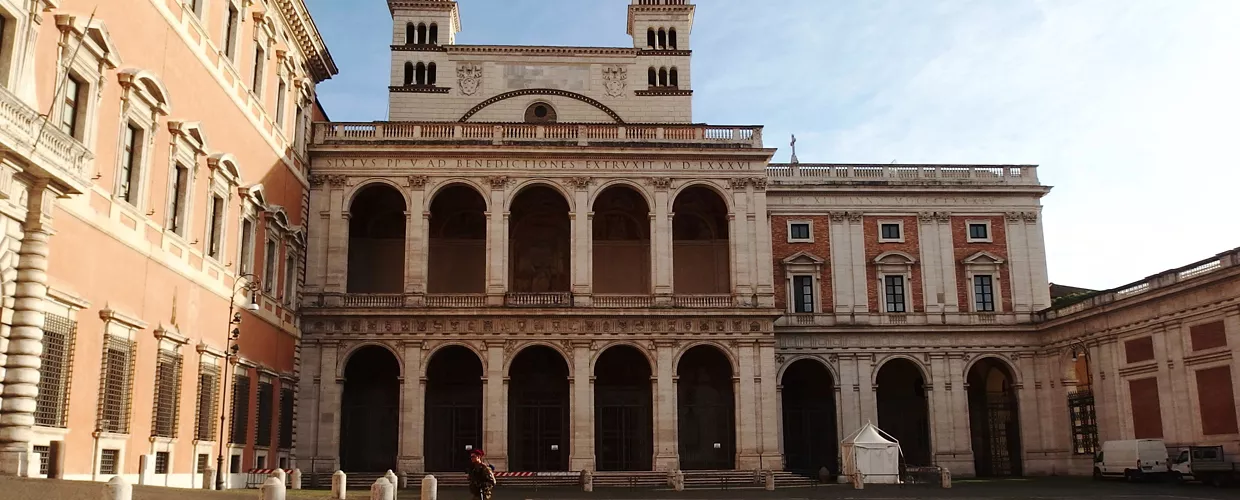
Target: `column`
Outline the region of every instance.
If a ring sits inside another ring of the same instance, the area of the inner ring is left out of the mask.
[[[488,341],[486,354],[487,358],[485,378],[483,382],[484,399],[483,404],[483,449],[487,454],[488,461],[500,471],[508,470],[506,450],[507,446],[507,381],[503,371],[505,353],[503,341]]]
[[[928,316],[941,312],[946,293],[942,281],[943,269],[938,264],[940,260],[939,253],[940,249],[938,228],[932,212],[923,212],[918,214],[918,232],[920,240],[919,257],[923,274],[922,284],[925,309]],[[934,323],[938,318],[930,316],[929,320]]]
[[[311,189],[309,193],[309,218],[315,221],[308,223],[308,229],[311,234],[307,250],[306,265],[305,293],[310,294],[319,293],[323,291],[326,281],[329,235],[330,218],[329,207],[330,193],[322,189],[326,181],[325,176],[311,176]],[[241,255],[237,255],[234,260],[239,261]],[[321,222],[316,219],[321,218]]]
[[[574,202],[575,212],[571,214],[572,249],[571,262],[572,291],[574,295],[574,305],[588,307],[591,303],[590,295],[592,291],[591,282],[592,224],[593,213],[590,208],[587,189],[591,182],[590,178],[586,177],[573,178],[571,184],[574,188]]]
[[[755,179],[752,207],[752,212],[756,215],[753,220],[756,245],[756,262],[757,268],[755,282],[757,287],[758,307],[774,307],[774,276],[773,272],[772,235],[765,191],[767,182],[765,177]]]
[[[779,428],[782,422],[781,406],[777,396],[777,375],[778,365],[775,360],[775,340],[756,342],[757,358],[757,378],[754,384],[758,392],[757,404],[759,415],[758,428],[760,465],[766,470],[781,470],[783,464]]]
[[[570,404],[571,422],[569,471],[595,470],[593,403],[593,389],[594,383],[590,368],[591,354],[589,341],[573,342],[573,359]]]
[[[1050,473],[1050,465],[1046,463],[1044,449],[1040,444],[1043,433],[1053,429],[1052,425],[1043,426],[1038,419],[1040,407],[1036,386],[1037,371],[1035,367],[1035,359],[1031,353],[1021,353],[1013,362],[1019,382],[1013,380],[1013,389],[1017,390],[1019,427],[1022,457],[1012,457],[1023,460],[1024,473]]]
[[[848,230],[851,246],[851,267],[853,291],[854,297],[859,297],[854,304],[854,309],[858,312],[867,313],[880,306],[868,304],[868,287],[873,285],[868,282],[866,271],[868,263],[866,258],[865,249],[866,242],[864,233],[863,216],[860,212],[849,212],[847,216],[848,220]]]
[[[968,404],[968,385],[965,376],[965,367],[969,360],[963,355],[949,355],[947,362],[945,388],[950,381],[951,390],[944,394],[946,414],[939,417],[947,420],[948,424],[951,428],[950,441],[941,448],[953,450],[951,464],[946,464],[954,475],[972,476],[976,473],[973,459]]]
[[[757,436],[759,423],[759,414],[756,405],[756,393],[754,385],[755,375],[755,349],[751,342],[734,347],[734,354],[738,362],[738,368],[735,385],[736,411],[737,440],[736,447],[737,456],[736,467],[740,470],[754,470],[760,467],[759,461]]]
[[[335,342],[321,344],[320,352],[318,408],[311,418],[316,418],[318,422],[316,426],[316,452],[315,456],[316,468],[321,466],[322,461],[327,461],[331,466],[318,470],[330,473],[339,468],[339,439],[341,404],[342,400],[343,380],[337,377],[336,369],[339,352],[339,344]]]
[[[422,355],[422,343],[418,341],[407,341],[402,344],[403,351],[404,369],[401,384],[400,432],[399,469],[406,472],[421,472],[425,471],[424,454],[424,411],[423,396],[425,392],[425,379],[422,375],[421,359]]]
[[[427,181],[426,176],[409,176],[408,181],[410,202],[406,212],[407,224],[406,233],[404,293],[408,294],[425,295],[427,282],[426,265],[428,253],[428,237],[427,221],[429,214],[425,206],[425,185]],[[406,305],[421,305],[416,303]]]
[[[860,298],[864,303],[864,297],[854,297],[852,293],[852,257],[851,234],[848,230],[845,212],[830,212],[830,218],[829,229],[830,233],[829,242],[831,249],[831,256],[830,261],[835,314],[847,315],[852,312],[855,303],[855,299]]]
[[[652,264],[653,280],[656,305],[667,306],[672,305],[673,283],[673,236],[671,227],[674,215],[671,210],[668,188],[670,184],[670,179],[654,179],[653,183],[656,189],[654,193],[655,204],[652,217]]]
[[[671,341],[656,341],[657,361],[655,369],[653,410],[654,414],[655,468],[659,471],[679,470],[677,431],[677,399],[674,360],[675,350]]]
[[[838,357],[839,363],[839,409],[841,431],[840,438],[842,439],[850,433],[858,429],[864,422],[862,406],[859,396],[858,360],[856,355],[842,354]]]
[[[29,187],[23,236],[17,266],[15,300],[4,374],[2,400],[0,404],[0,475],[25,475],[23,468],[29,458],[28,451],[33,434],[34,416],[41,360],[44,317],[44,304],[47,292],[48,244],[51,235],[50,211],[56,195],[48,189],[46,180],[40,179]]]
[[[327,269],[324,292],[335,293],[345,293],[347,288],[347,263],[349,236],[347,208],[345,204],[344,188],[346,183],[343,176],[334,176],[329,180],[331,187],[329,198],[327,240]]]
[[[1028,245],[1028,253],[1029,265],[1031,270],[1030,277],[1032,289],[1032,305],[1031,310],[1036,311],[1050,307],[1049,284],[1043,231],[1040,221],[1039,212],[1024,212],[1025,229]]]
[[[751,268],[754,263],[753,240],[753,235],[751,231],[751,224],[752,219],[748,204],[749,193],[747,191],[748,179],[732,179],[731,184],[733,195],[732,209],[729,217],[731,221],[730,244],[732,257],[730,263],[732,274],[731,289],[740,304],[748,303],[752,300],[754,293],[754,284],[751,279]]]
[[[934,452],[937,460],[950,459],[955,452],[955,439],[950,400],[953,388],[951,381],[949,362],[945,354],[931,354],[929,369],[931,373],[931,385],[933,398],[928,401],[932,411],[931,425],[933,434]]]
[[[490,195],[489,211],[486,215],[488,219],[488,225],[486,247],[488,263],[487,270],[487,283],[488,305],[495,306],[503,305],[504,294],[507,289],[507,275],[505,267],[508,246],[507,241],[507,230],[508,214],[505,202],[505,194],[504,190],[508,182],[507,177],[492,177],[488,179],[492,188]]]

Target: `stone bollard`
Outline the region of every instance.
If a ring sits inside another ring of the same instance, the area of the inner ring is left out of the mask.
[[[384,476],[389,482],[392,486],[393,492],[393,499],[395,499],[397,495],[399,480],[397,476],[393,471],[388,469]]]
[[[214,468],[208,465],[204,470],[202,476],[202,483],[201,488],[205,490],[213,490],[215,481],[215,474],[216,472]]]
[[[583,470],[581,473],[581,481],[583,492],[593,492],[593,476],[591,470]]]
[[[139,465],[139,474],[138,485],[146,485],[148,476],[153,474],[154,459],[154,455],[146,454],[140,456]]]
[[[685,487],[685,480],[683,471],[678,470],[673,473],[673,487],[674,491],[684,491]]]
[[[375,481],[371,488],[370,500],[394,500],[394,485],[385,477],[381,477]]]
[[[940,468],[941,476],[941,482],[942,488],[952,488],[951,481],[952,483],[950,471],[946,468]]]
[[[290,477],[290,483],[291,489],[296,490],[302,489],[302,473],[300,469],[294,469]]]
[[[397,485],[397,490],[405,489],[409,489],[409,473],[401,471],[398,475],[399,479],[399,483]]]
[[[818,479],[820,483],[828,483],[831,475],[829,469],[825,466],[820,468],[818,472]]]
[[[272,474],[264,483],[260,489],[261,500],[285,500],[286,496],[286,487],[283,481],[278,477]]]
[[[120,476],[116,476],[108,481],[104,496],[104,500],[131,500],[132,496],[132,486]]]
[[[765,479],[765,489],[768,491],[775,491],[775,475],[773,471],[767,470],[769,471],[764,471]]]
[[[276,468],[270,475],[270,477],[276,478],[280,480],[281,484],[285,485],[287,487],[288,484],[287,479],[287,473],[282,469]]]
[[[336,500],[346,500],[347,491],[346,478],[346,474],[342,471],[339,470],[332,475],[332,492],[331,499]]]
[[[423,478],[421,485],[421,495],[420,500],[437,500],[437,479],[432,475],[428,475]]]

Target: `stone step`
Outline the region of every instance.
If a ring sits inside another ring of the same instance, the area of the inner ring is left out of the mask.
[[[593,484],[595,488],[668,488],[668,473],[644,471],[634,472],[610,472],[595,472],[593,478]]]
[[[686,489],[723,489],[745,487],[755,487],[764,485],[760,482],[760,476],[757,471],[715,470],[717,471],[684,471],[684,481]]]

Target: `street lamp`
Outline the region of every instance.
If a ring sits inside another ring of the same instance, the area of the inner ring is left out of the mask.
[[[1084,341],[1078,340],[1069,345],[1074,363],[1078,361],[1083,355],[1084,359],[1088,386],[1092,391],[1092,372],[1090,352]]]
[[[244,274],[238,277],[229,303],[228,324],[228,333],[225,354],[225,362],[221,380],[221,387],[222,391],[219,436],[219,453],[217,457],[216,480],[216,490],[225,490],[224,469],[225,424],[227,407],[228,369],[234,359],[238,357],[239,346],[235,343],[240,334],[239,326],[242,321],[242,313],[236,310],[236,302],[238,295],[243,291],[248,291],[252,294],[258,292],[261,283],[254,274]],[[251,299],[243,309],[253,312],[259,309],[258,304]]]
[[[1090,350],[1083,340],[1076,340],[1069,344],[1071,354],[1073,362],[1073,377],[1077,376],[1076,362],[1084,356],[1087,389],[1074,391],[1069,394],[1069,410],[1072,421],[1075,453],[1096,453],[1098,448],[1097,421],[1093,388],[1093,377]]]

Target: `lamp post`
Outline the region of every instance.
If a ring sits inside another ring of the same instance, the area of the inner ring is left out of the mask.
[[[228,324],[228,333],[225,354],[225,363],[221,379],[221,404],[219,438],[219,453],[217,457],[216,480],[216,490],[225,490],[224,469],[225,426],[227,412],[228,368],[238,356],[239,346],[235,343],[240,334],[239,326],[242,321],[242,314],[236,310],[236,302],[238,295],[243,291],[248,291],[252,294],[258,291],[260,284],[255,275],[251,274],[243,274],[238,277],[229,303]],[[251,300],[244,308],[252,312],[259,310],[258,305]]]
[[[1087,383],[1091,391],[1093,387],[1092,370],[1090,352],[1088,348],[1082,340],[1078,340],[1072,342],[1069,346],[1072,356],[1073,361],[1076,362],[1082,356],[1084,357],[1087,380]]]
[[[1074,340],[1069,346],[1073,362],[1073,375],[1076,375],[1076,362],[1083,356],[1085,363],[1087,391],[1078,390],[1069,394],[1070,411],[1073,417],[1074,436],[1077,435],[1078,418],[1081,428],[1081,438],[1083,442],[1078,444],[1074,443],[1074,447],[1079,446],[1081,451],[1092,453],[1097,453],[1097,426],[1095,404],[1093,389],[1092,361],[1089,348],[1083,340]]]

